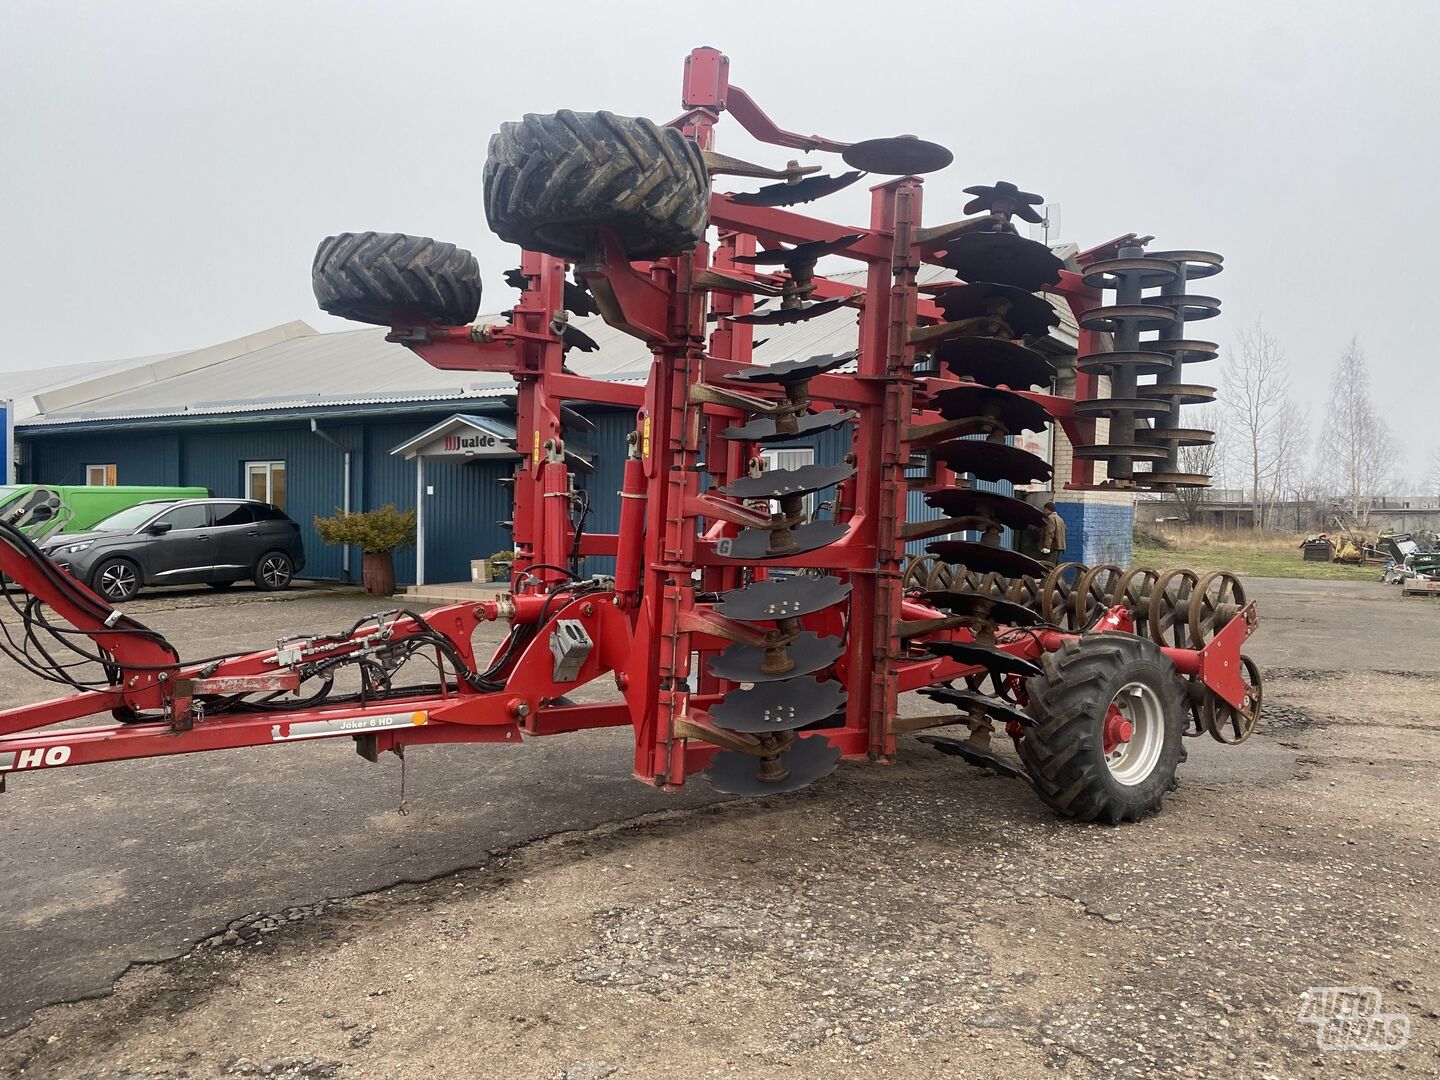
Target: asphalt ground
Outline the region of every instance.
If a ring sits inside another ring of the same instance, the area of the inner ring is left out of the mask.
[[[423,748],[408,757],[406,813],[399,813],[398,767],[368,765],[340,744],[256,750],[26,776],[1,802],[9,876],[0,903],[0,1012],[13,1030],[45,1003],[108,993],[131,964],[114,998],[53,1009],[0,1046],[0,1065],[31,1076],[524,1076],[693,1075],[698,1072],[911,1075],[1028,1076],[1045,1067],[1098,1076],[1436,1075],[1437,825],[1433,800],[1440,661],[1431,648],[1440,606],[1376,584],[1259,580],[1247,583],[1263,619],[1249,650],[1266,670],[1271,723],[1239,750],[1197,740],[1163,815],[1121,830],[1059,822],[1021,784],[967,769],[908,740],[894,768],[851,767],[795,798],[702,807],[703,790],[661,796],[628,779],[628,734],[600,732],[504,747]],[[195,652],[258,644],[284,633],[346,625],[371,602],[315,596],[261,601],[239,594],[141,600],[136,613]],[[1324,1055],[1293,1013],[1308,985],[1379,985],[1415,1025],[1406,1052]],[[39,697],[38,689],[6,672],[0,690],[7,702]],[[856,944],[844,932],[857,917],[879,929]]]

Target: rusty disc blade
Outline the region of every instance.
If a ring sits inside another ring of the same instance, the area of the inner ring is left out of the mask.
[[[790,248],[779,248],[760,251],[753,255],[735,256],[732,261],[738,264],[761,265],[781,265],[790,266],[812,263],[824,256],[841,251],[863,238],[863,234],[851,232],[827,241],[812,241],[796,245]]]
[[[991,593],[964,591],[932,591],[922,594],[922,599],[931,605],[968,619],[984,620],[998,624],[1017,626],[1030,626],[1042,621],[1038,614],[1022,606],[1003,599]]]
[[[953,153],[941,145],[910,135],[870,139],[851,144],[842,151],[841,155],[846,164],[857,170],[885,175],[919,175],[943,169],[953,162]]]
[[[995,213],[1009,213],[1031,223],[1038,224],[1044,219],[1033,207],[1043,204],[1043,198],[1038,194],[1021,190],[1013,183],[1006,181],[997,181],[992,185],[976,185],[964,188],[964,192],[974,196],[963,208],[964,214]]]
[[[739,683],[755,683],[788,680],[817,672],[833,663],[844,651],[844,639],[838,636],[822,637],[810,631],[802,631],[794,640],[783,648],[793,665],[783,672],[767,673],[764,668],[767,650],[762,647],[734,644],[709,659],[708,671],[716,677]]]
[[[845,707],[847,696],[842,685],[834,680],[820,681],[810,676],[764,683],[728,692],[721,701],[709,708],[709,715],[717,726],[733,731],[757,734],[792,730],[829,718]]]
[[[943,753],[960,757],[975,766],[989,769],[1003,775],[1028,781],[1029,777],[1021,768],[999,756],[992,751],[957,739],[943,736],[926,735],[919,737],[917,741],[926,743]]]
[[[1040,668],[1029,660],[995,647],[976,642],[940,641],[922,641],[925,648],[935,654],[953,660],[958,663],[983,667],[991,673],[1020,675],[1026,677],[1032,677],[1041,674]]]
[[[933,446],[929,452],[932,457],[958,473],[974,475],[977,479],[989,482],[1009,481],[1013,484],[1022,484],[1048,481],[1052,475],[1052,467],[1037,455],[1011,444],[984,440],[960,438]]]
[[[840,367],[857,359],[858,349],[842,353],[824,354],[781,361],[770,364],[754,364],[725,376],[728,381],[771,383],[784,385],[804,381]]]
[[[1025,727],[1034,727],[1034,720],[1026,713],[1006,702],[977,692],[965,691],[947,687],[926,687],[919,691],[921,695],[941,703],[955,705],[963,711],[969,711],[978,706],[984,713],[1006,722],[1015,722]]]
[[[776,499],[789,495],[809,494],[836,485],[855,474],[855,467],[847,465],[827,465],[811,464],[795,469],[772,469],[754,477],[743,477],[717,489],[720,494],[743,499]]]
[[[946,365],[952,374],[960,378],[969,378],[988,386],[1006,385],[1016,389],[1027,389],[1033,386],[1048,386],[1057,374],[1052,362],[1038,352],[1017,343],[997,338],[967,336],[945,340],[931,355]]]
[[[839,764],[841,749],[831,745],[826,738],[817,735],[797,738],[778,758],[779,768],[774,779],[761,779],[761,759],[735,751],[720,751],[713,755],[709,765],[702,775],[718,792],[740,796],[759,796],[783,794],[799,790],[830,774]]]
[[[925,551],[937,555],[946,562],[963,566],[977,573],[997,573],[1008,578],[1025,576],[1042,577],[1049,571],[1047,566],[1015,550],[968,541],[946,540],[928,544]]]
[[[835,298],[827,300],[807,303],[795,308],[780,308],[743,315],[728,316],[731,322],[750,325],[782,325],[804,321],[840,308],[847,303],[847,298]]]
[[[953,321],[988,316],[1002,320],[1009,326],[1016,337],[1042,336],[1060,322],[1060,316],[1047,299],[1025,290],[986,281],[965,284],[936,283],[922,290],[933,294],[947,321]]]
[[[838,427],[857,418],[858,414],[852,411],[828,410],[822,412],[802,414],[796,418],[795,432],[779,432],[776,419],[772,417],[759,417],[743,425],[729,427],[720,432],[721,438],[768,443],[775,443],[793,440]]]
[[[1046,515],[1042,510],[1020,499],[970,488],[941,488],[923,492],[926,504],[953,517],[977,517],[989,519],[1001,526],[1016,529],[1044,526]]]
[[[1014,287],[1030,292],[1059,282],[1064,264],[1045,244],[1007,232],[967,232],[946,242],[945,251],[932,260],[952,270],[965,282],[991,282]]]
[[[755,191],[732,194],[730,198],[735,204],[772,207],[792,205],[808,202],[843,189],[854,183],[864,175],[861,171],[851,171],[833,176],[823,175],[810,176],[793,183],[783,183],[768,185]]]
[[[713,609],[725,617],[745,621],[758,621],[797,618],[839,603],[849,595],[852,586],[832,576],[815,577],[798,575],[789,577],[768,579],[724,593]]]
[[[759,528],[742,529],[737,536],[720,538],[715,544],[714,553],[718,557],[744,561],[774,559],[796,556],[836,543],[846,535],[849,527],[844,524],[822,521],[797,526],[788,530],[789,545],[781,550],[773,550],[774,542],[772,530]]]

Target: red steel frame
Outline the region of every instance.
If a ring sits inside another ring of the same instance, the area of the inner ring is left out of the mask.
[[[780,280],[733,261],[762,247],[862,234],[843,254],[867,270],[864,289],[817,276],[814,298],[844,297],[860,314],[856,373],[818,375],[809,386],[816,405],[854,410],[854,477],[840,489],[835,517],[850,527],[839,543],[786,561],[787,566],[826,568],[852,584],[848,628],[834,611],[811,618],[815,629],[849,635],[835,674],[849,691],[844,726],[819,732],[851,758],[888,759],[895,751],[897,694],[980,670],[903,650],[894,629],[901,620],[940,617],[901,592],[908,424],[938,421],[928,402],[954,380],[915,376],[911,328],[943,320],[939,308],[916,291],[916,272],[929,250],[914,238],[921,225],[923,181],[904,176],[873,187],[868,227],[840,225],[783,209],[746,206],[714,193],[710,218],[719,240],[682,257],[631,264],[608,233],[577,268],[612,323],[650,344],[654,358],[646,386],[583,378],[563,371],[563,346],[553,327],[562,308],[566,263],[546,254],[523,252],[525,288],[509,325],[448,328],[419,323],[396,326],[389,336],[441,369],[512,372],[517,381],[521,461],[516,471],[514,529],[517,554],[513,599],[445,606],[425,614],[426,622],[452,640],[472,670],[471,635],[481,620],[546,621],[498,675],[505,690],[485,693],[460,680],[456,689],[374,703],[203,716],[190,706],[201,695],[292,689],[296,678],[268,649],[206,665],[189,665],[92,594],[78,604],[10,544],[0,544],[0,570],[111,654],[121,674],[109,688],[0,712],[0,779],[14,771],[330,737],[364,737],[367,753],[430,743],[507,742],[595,727],[632,725],[635,735],[634,775],[659,786],[679,785],[715,752],[705,711],[730,685],[690,668],[692,655],[723,648],[723,621],[695,602],[695,594],[738,586],[743,566],[715,554],[714,541],[750,520],[737,504],[702,492],[697,463],[703,461],[713,486],[743,475],[753,449],[716,435],[737,410],[691,401],[694,386],[714,383],[751,361],[752,328],[726,318],[752,310],[751,296],[717,286],[711,271],[770,284]],[[636,410],[635,446],[626,467],[619,532],[582,535],[581,554],[617,558],[614,590],[566,596],[561,572],[574,544],[561,401],[602,403]],[[719,117],[727,111],[758,139],[788,148],[838,150],[843,143],[781,131],[728,76],[728,60],[716,50],[701,47],[687,58],[683,115],[671,123],[710,149]],[[1237,707],[1244,698],[1239,648],[1257,623],[1251,604],[1202,650],[1164,649],[1177,668]],[[596,644],[575,682],[554,682],[547,625],[559,618],[580,620]],[[1072,399],[1025,391],[1053,414],[1074,442],[1093,442],[1093,422],[1075,417]],[[121,707],[166,716],[163,721],[48,730],[53,725]],[[1011,636],[1001,648],[1031,658],[1058,648],[1068,635],[1039,630]],[[622,701],[569,705],[566,692],[612,673]],[[1066,272],[1055,289],[1077,312],[1098,302],[1077,274]],[[1068,487],[1091,487],[1093,464],[1076,460]],[[1115,608],[1096,630],[1132,630],[1124,609]],[[392,615],[392,641],[421,629],[404,615]],[[1082,263],[1111,255],[1124,238],[1085,252]],[[327,655],[364,648],[363,631]],[[936,636],[970,641],[969,630],[953,629]],[[707,308],[720,316],[707,342]],[[560,587],[548,613],[541,593]],[[1078,396],[1095,395],[1082,373]],[[1091,351],[1082,329],[1080,353]]]

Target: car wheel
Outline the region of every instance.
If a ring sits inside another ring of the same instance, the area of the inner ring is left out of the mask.
[[[105,559],[94,570],[91,581],[92,588],[104,598],[113,603],[128,601],[138,593],[140,585],[140,574],[137,566],[128,560],[120,558]]]
[[[264,554],[257,563],[253,578],[256,587],[263,591],[276,591],[288,588],[293,579],[294,567],[293,560],[286,553],[275,551]]]

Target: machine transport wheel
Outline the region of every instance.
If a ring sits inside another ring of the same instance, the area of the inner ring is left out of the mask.
[[[477,260],[469,251],[429,238],[396,233],[363,232],[332,235],[319,244],[312,267],[312,288],[319,307],[331,314],[356,321],[388,326],[407,318],[421,317],[446,326],[466,325],[477,317],[481,296],[481,282]]]
[[[675,129],[660,127],[648,119],[617,116],[608,112],[580,113],[564,110],[549,115],[528,114],[520,122],[507,122],[491,137],[483,178],[484,207],[490,228],[504,241],[572,260],[584,258],[599,228],[613,229],[630,259],[657,259],[690,251],[703,236],[708,221],[709,177],[698,146]]]
[[[135,564],[127,559],[115,557],[104,560],[94,568],[91,577],[91,587],[109,602],[116,603],[128,601],[138,593],[141,583],[141,577],[139,569]]]
[[[1176,767],[1185,757],[1183,738],[1187,709],[1183,682],[1155,644],[1133,635],[1109,632],[1067,641],[1060,651],[1041,657],[1042,675],[1028,680],[1029,711],[1036,721],[1018,747],[1042,800],[1064,816],[1118,824],[1160,810],[1165,793],[1174,787]]]
[[[290,557],[283,552],[273,551],[265,554],[257,561],[253,577],[257,589],[264,591],[277,591],[287,589],[293,581],[294,565]]]

